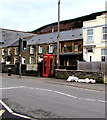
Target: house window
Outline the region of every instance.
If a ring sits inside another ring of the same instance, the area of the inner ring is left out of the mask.
[[[18,55],[19,48],[15,48],[15,55]]]
[[[5,59],[3,57],[1,60],[1,63],[5,63]]]
[[[62,43],[62,44],[61,48],[62,46],[61,52],[72,52],[72,46],[73,45],[69,44]]]
[[[79,47],[78,42],[79,41],[74,41],[74,51],[77,52],[78,50],[78,45]]]
[[[107,49],[101,49],[101,55],[107,55]]]
[[[22,64],[25,64],[25,57],[22,57]]]
[[[8,48],[8,55],[11,55],[11,48]]]
[[[38,62],[42,62],[43,58],[42,57],[38,57]]]
[[[43,47],[41,46],[39,46],[39,53],[41,54],[43,51]]]
[[[88,29],[87,32],[87,41],[93,41],[93,29]]]
[[[32,46],[30,46],[30,54],[34,54],[34,47]]]
[[[103,27],[103,40],[107,40],[107,27]]]
[[[107,55],[107,49],[101,49],[101,61],[104,62],[106,61]]]
[[[5,50],[3,48],[2,50],[2,55],[6,54],[5,53]]]
[[[53,53],[53,45],[49,45],[49,53]]]
[[[18,63],[18,58],[16,57],[14,57],[14,64]]]
[[[33,64],[34,62],[34,57],[30,57],[30,64]]]
[[[74,51],[76,51],[77,53],[78,49],[78,45],[75,45],[74,47]]]

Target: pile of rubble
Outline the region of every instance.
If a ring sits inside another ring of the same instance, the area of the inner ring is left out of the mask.
[[[80,79],[77,77],[73,76],[69,76],[67,80],[67,82],[76,82],[89,83],[94,83],[92,84],[96,83],[96,80],[87,78],[85,79]]]

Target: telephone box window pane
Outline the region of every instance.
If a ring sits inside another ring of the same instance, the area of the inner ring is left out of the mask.
[[[46,74],[46,60],[44,60],[44,74]]]
[[[51,74],[53,63],[53,59],[50,59],[50,72]]]

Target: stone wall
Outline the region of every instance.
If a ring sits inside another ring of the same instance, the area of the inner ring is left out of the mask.
[[[2,64],[2,72],[4,73],[8,73],[8,69],[11,68],[11,73],[14,74],[18,74],[19,69],[18,65],[8,65]]]
[[[56,69],[55,72],[55,77],[58,79],[67,79],[68,77],[73,75],[81,79],[89,78],[90,79],[95,79],[99,84],[99,82],[102,83],[104,82],[104,74],[100,72],[90,72],[82,71],[72,70],[60,69]]]

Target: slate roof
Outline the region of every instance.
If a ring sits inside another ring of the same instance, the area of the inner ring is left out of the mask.
[[[10,44],[9,47],[18,46],[19,46],[19,39],[16,39],[16,41],[12,41],[14,42]],[[22,38],[23,42],[25,39],[26,41],[30,40],[33,36],[32,34],[31,36],[27,36]]]
[[[57,42],[57,38],[58,34],[57,32],[53,32],[53,33],[44,34],[40,35],[37,35],[33,37],[29,40],[27,44],[29,45],[38,44],[56,43]],[[75,40],[79,39],[83,39],[82,36],[82,29],[74,29],[72,30],[60,32],[60,41]]]
[[[0,44],[0,47],[7,47],[14,42],[18,40],[17,39],[21,38],[19,37],[24,37],[30,35],[36,35],[34,34],[33,34],[25,32],[13,30],[6,29],[0,28],[0,43],[4,43],[5,44]]]

